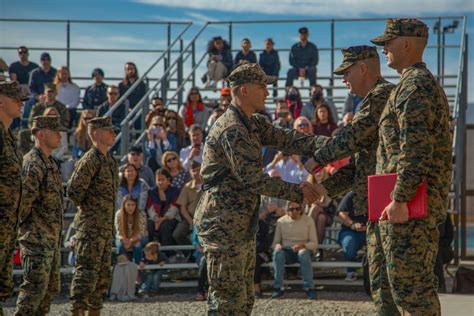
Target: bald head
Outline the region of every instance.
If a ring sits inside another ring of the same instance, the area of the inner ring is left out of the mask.
[[[424,50],[427,45],[427,38],[406,36],[399,36],[385,43],[382,51],[385,56],[386,54],[387,61],[387,65],[392,68],[397,70],[400,73],[405,69],[416,63],[422,62]]]

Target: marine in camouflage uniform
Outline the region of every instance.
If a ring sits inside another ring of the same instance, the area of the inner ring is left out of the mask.
[[[20,117],[22,101],[27,99],[22,96],[20,88],[17,82],[0,82],[0,171],[0,268],[0,315],[4,315],[2,307],[4,301],[11,296],[13,288],[12,279],[13,254],[15,247],[18,219],[21,197],[21,175],[22,158],[15,146],[15,139],[9,129],[11,123],[14,118]]]
[[[62,103],[55,99],[54,103],[48,104],[46,100],[43,102],[39,102],[33,105],[29,118],[29,125],[31,126],[34,117],[42,115],[48,107],[54,107],[58,112],[60,117],[60,121],[63,126],[68,127],[70,120],[70,114],[66,106]],[[52,93],[57,94],[56,85],[52,83],[44,83],[44,90],[46,94],[48,91],[52,91]]]
[[[399,205],[411,200],[424,178],[427,182],[427,194],[428,214],[426,218],[409,220],[403,223],[394,223],[384,220],[377,223],[370,223],[368,230],[368,255],[373,299],[380,315],[397,315],[400,310],[403,314],[420,315],[440,315],[440,307],[437,291],[437,281],[433,271],[437,252],[439,238],[437,226],[445,220],[448,206],[448,193],[451,180],[452,163],[451,144],[448,124],[449,110],[447,98],[442,88],[421,60],[422,48],[420,50],[420,61],[404,67],[397,67],[393,60],[397,60],[399,64],[409,57],[392,48],[402,46],[409,40],[410,45],[422,43],[428,38],[428,26],[416,19],[387,19],[385,34],[371,40],[375,45],[384,45],[384,50],[393,66],[401,75],[400,81],[392,91],[379,123],[379,146],[377,152],[376,174],[397,173],[397,182],[392,194],[395,213],[401,215]]]
[[[113,235],[115,199],[118,186],[118,164],[109,152],[101,151],[97,142],[93,141],[94,145],[77,163],[73,174],[68,184],[68,196],[78,208],[75,220],[77,230],[76,259],[75,270],[71,286],[71,296],[73,315],[81,315],[85,309],[89,309],[89,315],[98,315],[103,305],[103,300],[107,293],[111,280],[111,255]],[[115,130],[110,117],[91,119],[88,124],[89,133],[95,130]]]
[[[259,200],[261,194],[288,200],[299,203],[303,203],[303,192],[299,185],[287,183],[278,178],[271,178],[262,172],[262,146],[270,147],[289,154],[299,154],[308,157],[327,140],[323,138],[304,135],[292,130],[287,130],[275,127],[266,121],[264,115],[256,114],[248,117],[238,105],[232,104],[226,112],[215,122],[205,142],[201,174],[205,191],[197,207],[195,218],[199,237],[205,251],[208,269],[209,291],[208,309],[209,314],[230,315],[250,315],[254,302],[253,280],[255,265],[255,238],[258,224]],[[245,64],[235,69],[228,77],[230,87],[236,87],[249,83],[255,83],[261,86],[274,82],[276,78],[266,76],[257,64]]]
[[[22,262],[24,274],[17,301],[17,307],[15,315],[43,315],[48,314],[51,302],[60,291],[60,247],[63,218],[63,189],[60,171],[56,162],[51,155],[51,151],[60,145],[60,136],[59,131],[65,131],[57,117],[47,116],[34,117],[32,129],[33,136],[41,129],[47,129],[58,132],[56,140],[51,135],[48,146],[36,139],[36,145],[24,156],[22,172],[22,206],[20,215],[18,239],[21,247]]]
[[[331,197],[338,197],[352,190],[354,194],[353,202],[355,216],[367,215],[367,176],[375,174],[376,162],[376,153],[378,145],[378,122],[394,84],[388,82],[379,75],[379,79],[374,78],[375,82],[367,94],[359,96],[364,98],[359,106],[359,110],[354,117],[352,123],[343,128],[340,133],[329,141],[327,145],[315,152],[313,158],[318,165],[323,166],[348,156],[352,156],[350,164],[340,169],[332,176],[322,182]],[[342,75],[351,67],[364,60],[373,59],[379,64],[379,57],[375,46],[354,46],[342,50],[343,63],[333,72],[337,75]]]

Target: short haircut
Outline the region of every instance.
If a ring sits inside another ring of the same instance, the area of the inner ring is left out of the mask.
[[[168,170],[167,170],[163,168],[158,168],[160,169],[157,169],[155,173],[155,177],[159,176],[160,175],[165,176],[170,182],[172,181],[172,177]]]
[[[190,126],[188,130],[189,133],[193,133],[197,131],[203,132],[202,131],[202,127],[201,126],[197,124],[194,124]]]
[[[145,253],[154,254],[158,254],[160,246],[158,242],[154,241],[156,242],[150,242],[144,247],[144,251]]]

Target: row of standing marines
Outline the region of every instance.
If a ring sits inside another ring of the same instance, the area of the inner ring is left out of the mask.
[[[364,98],[352,123],[334,138],[306,135],[272,126],[258,112],[263,110],[268,92],[266,86],[277,79],[268,76],[255,64],[245,64],[235,69],[227,78],[233,99],[230,108],[216,122],[206,140],[201,171],[205,193],[199,203],[195,217],[199,238],[203,245],[208,263],[209,295],[207,312],[211,315],[250,315],[254,304],[253,280],[259,196],[263,194],[299,203],[329,200],[353,189],[356,214],[367,214],[367,175],[397,172],[397,180],[392,201],[384,210],[380,222],[369,222],[367,236],[370,282],[373,299],[378,315],[440,315],[440,307],[437,291],[437,280],[433,272],[438,242],[437,226],[445,219],[448,203],[448,192],[451,179],[451,142],[448,124],[449,110],[447,98],[442,88],[423,62],[423,54],[428,38],[428,26],[416,19],[388,19],[384,34],[371,40],[376,45],[382,46],[388,65],[400,74],[400,82],[395,86],[381,77],[378,52],[373,46],[354,46],[342,50],[344,62],[335,70],[351,92]],[[0,168],[4,171],[0,176],[0,266],[0,301],[7,299],[12,291],[11,259],[18,231],[25,274],[17,303],[16,315],[45,314],[59,289],[59,257],[63,191],[58,169],[50,155],[58,139],[60,126],[53,117],[36,117],[33,127],[35,146],[22,160],[15,148],[13,138],[8,129],[12,119],[20,115],[21,99],[18,86],[14,83],[0,84]],[[68,185],[68,195],[79,208],[76,218],[78,231],[77,262],[71,287],[72,315],[99,315],[109,286],[114,204],[118,178],[117,164],[108,151],[115,139],[111,118],[98,118],[90,121],[88,131],[94,145],[79,161]],[[268,177],[261,169],[261,151],[262,145],[308,158],[305,166],[310,172],[346,156],[352,156],[351,163],[317,186],[284,183],[281,179]],[[427,182],[429,216],[421,219],[409,219],[407,204],[425,178]]]

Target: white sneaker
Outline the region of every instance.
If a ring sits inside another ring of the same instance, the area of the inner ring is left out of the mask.
[[[349,272],[346,274],[346,278],[344,280],[347,282],[353,282],[357,280],[357,278],[354,272]]]

